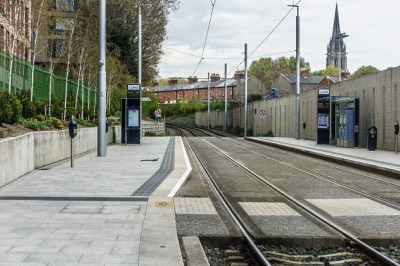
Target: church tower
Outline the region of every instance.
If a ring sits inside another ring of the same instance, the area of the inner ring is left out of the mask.
[[[344,42],[343,43],[343,38],[348,36],[344,36],[340,37],[342,33],[340,29],[339,17],[338,10],[338,6],[336,2],[335,16],[334,20],[332,36],[327,47],[326,62],[326,67],[330,66],[339,67],[339,53],[340,51],[341,68],[344,72],[348,72],[347,67],[347,57],[346,46]]]

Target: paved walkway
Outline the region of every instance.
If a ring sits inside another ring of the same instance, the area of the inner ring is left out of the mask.
[[[175,138],[175,148],[178,155],[175,159],[175,169],[161,185],[162,191],[156,191],[155,197],[135,197],[131,196],[141,185],[159,170],[169,143],[170,137],[142,138],[141,145],[120,145],[108,146],[107,157],[98,157],[96,152],[75,159],[73,169],[68,161],[37,170],[0,189],[0,265],[55,265],[59,264],[108,265],[158,265],[183,265],[176,231],[173,205],[162,204],[172,200],[167,196],[181,177],[186,168],[180,138]]]

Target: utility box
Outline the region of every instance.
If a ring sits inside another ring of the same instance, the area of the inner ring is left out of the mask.
[[[121,142],[127,144],[140,144],[141,138],[141,109],[142,111],[141,102],[141,84],[127,84],[127,98],[123,98],[121,102],[121,119],[122,123],[121,138]]]
[[[377,149],[377,128],[374,126],[368,128],[368,137],[367,146],[368,150],[369,150],[373,151]]]

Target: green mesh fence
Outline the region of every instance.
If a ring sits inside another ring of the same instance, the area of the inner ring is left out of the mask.
[[[64,99],[66,84],[66,78],[58,75],[50,75],[49,71],[43,67],[35,66],[34,73],[34,77],[33,96],[38,100],[48,99],[50,90],[51,90],[52,97],[56,97],[62,100]],[[11,93],[15,94],[22,90],[31,90],[32,70],[32,66],[28,61],[19,60],[14,58],[11,79]],[[77,90],[78,86],[77,82],[73,80],[68,80],[67,93],[72,93],[75,97],[77,92],[80,100],[84,102],[84,107],[87,108],[94,105],[96,101],[96,91],[86,86],[79,85],[79,90]],[[10,71],[10,55],[0,51],[0,91],[9,91]],[[82,88],[83,90],[83,98],[82,95]]]

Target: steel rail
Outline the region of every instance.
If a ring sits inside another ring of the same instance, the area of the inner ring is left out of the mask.
[[[369,174],[355,172],[354,170],[350,169],[340,166],[337,165],[337,163],[327,162],[322,162],[318,161],[319,164],[323,165],[327,165],[331,167],[345,172],[359,175],[367,178],[373,180],[381,182],[387,184],[395,186],[400,188],[400,184],[374,177]],[[246,139],[247,141],[253,145],[260,147],[265,146],[263,147],[267,146],[270,148],[275,150],[279,150],[281,153],[290,155],[291,156],[296,156],[296,157],[304,160],[303,156],[298,155],[295,150],[292,150],[291,153],[285,150],[279,149],[278,147],[274,146],[270,146],[261,142],[255,142],[254,140],[250,139]],[[314,158],[315,157],[308,156],[307,160],[313,162],[317,162],[317,160],[312,158]],[[322,160],[326,161],[326,157],[322,157]],[[238,145],[238,146],[243,147],[243,146]],[[350,168],[355,168],[353,167],[349,166],[351,167]],[[357,165],[358,167],[361,165]]]
[[[355,243],[356,245],[367,253],[376,260],[380,262],[385,263],[385,265],[396,266],[400,266],[399,264],[388,257],[377,251],[370,246],[360,240],[355,236],[343,228],[337,225],[328,219],[302,203],[279,188],[270,182],[266,180],[261,176],[227,154],[222,151],[217,147],[208,141],[203,139],[205,142],[217,151],[249,173],[258,178],[262,182],[280,194],[294,204],[307,212],[329,226],[339,232],[348,239]]]
[[[255,154],[275,162],[279,164],[283,164],[285,166],[306,174],[327,182],[336,185],[338,185],[348,190],[385,204],[397,209],[400,210],[400,204],[395,203],[391,201],[358,189],[350,187],[346,183],[335,180],[331,180],[330,177],[320,173],[312,171],[296,166],[295,166],[290,163],[286,163],[271,156],[260,153],[238,144],[231,141],[230,143]],[[365,175],[367,174],[360,173],[361,176],[389,185],[400,187],[400,185],[377,178],[372,177]],[[357,172],[351,171],[347,171],[353,174],[358,174]],[[304,160],[304,157],[298,156],[296,157]],[[337,169],[341,169],[340,167],[330,166]],[[286,154],[290,154],[285,152],[284,152]],[[258,144],[261,145],[263,144]],[[327,165],[329,164],[324,164]]]
[[[214,181],[211,174],[208,171],[206,167],[196,152],[186,138],[184,138],[185,142],[192,153],[198,161],[201,166],[201,169],[210,186],[228,213],[234,221],[239,228],[244,237],[245,242],[249,247],[256,259],[263,265],[267,266],[271,266],[270,262],[266,258],[261,251],[254,242],[253,239],[240,218],[240,217],[222,193],[218,186]]]

